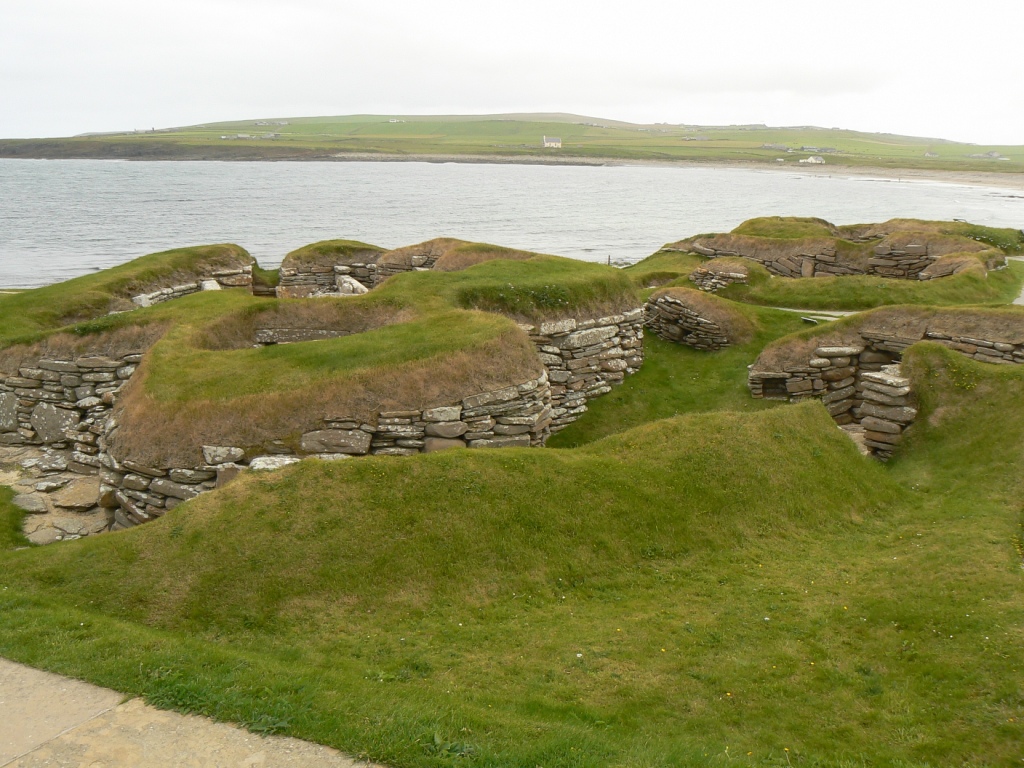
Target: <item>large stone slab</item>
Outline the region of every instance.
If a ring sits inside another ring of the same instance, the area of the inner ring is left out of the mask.
[[[17,396],[13,393],[9,392],[0,392],[0,432],[15,432],[18,428],[18,414],[17,410],[18,400]]]
[[[65,431],[76,426],[80,420],[80,416],[77,411],[59,408],[49,403],[41,403],[34,408],[30,417],[30,421],[40,440],[46,443],[61,442],[66,440]]]
[[[439,422],[427,424],[425,431],[428,436],[444,438],[455,438],[465,434],[468,430],[468,425],[461,421],[451,421],[449,422]]]
[[[305,433],[302,437],[300,443],[301,450],[306,453],[342,453],[356,455],[363,455],[369,452],[371,440],[371,435],[361,430],[327,429]]]

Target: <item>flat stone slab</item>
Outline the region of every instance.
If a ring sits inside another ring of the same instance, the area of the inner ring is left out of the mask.
[[[358,762],[329,747],[287,737],[255,735],[229,724],[217,723],[201,717],[159,710],[135,698],[122,704],[122,694],[0,659],[0,765],[16,768],[79,768],[83,766],[149,768],[202,768],[246,766],[349,768],[382,768],[362,761]]]

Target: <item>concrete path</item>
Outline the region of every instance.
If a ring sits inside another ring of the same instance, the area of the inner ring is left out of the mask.
[[[0,659],[0,766],[26,768],[304,768],[311,766],[330,768],[364,768],[372,764],[352,760],[333,749],[293,738],[257,736],[232,725],[217,723],[207,719],[155,709],[137,699],[125,700],[123,694]]]
[[[1015,305],[1024,305],[1024,286],[1022,286],[1022,290],[1020,295],[1012,302]],[[1024,257],[1018,256],[1008,256],[1007,259],[1009,261],[1013,261],[1024,262]]]

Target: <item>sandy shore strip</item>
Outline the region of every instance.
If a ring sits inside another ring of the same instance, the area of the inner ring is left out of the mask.
[[[662,167],[702,169],[745,169],[813,176],[856,178],[896,182],[935,182],[959,185],[989,187],[1024,191],[1024,173],[882,168],[878,167],[833,165],[822,166],[749,162],[632,159],[572,157],[568,156],[422,154],[387,154],[354,152],[332,154],[331,160],[358,162],[411,162],[569,166],[607,166]]]

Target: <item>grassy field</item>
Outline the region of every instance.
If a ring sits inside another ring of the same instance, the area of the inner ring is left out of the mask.
[[[651,160],[675,162],[769,163],[797,167],[800,159],[822,154],[829,166],[899,168],[1017,173],[1024,171],[1024,146],[979,146],[934,139],[806,127],[643,125],[572,115],[529,114],[465,116],[354,116],[256,119],[176,128],[153,132],[112,134],[56,139],[0,140],[0,157],[96,157],[150,159],[322,159],[347,155],[370,156],[437,155],[486,158],[539,159],[550,161]],[[544,135],[562,138],[561,149],[543,149]]]
[[[926,413],[899,460],[885,467],[860,457],[817,404],[778,407],[758,413],[716,412],[663,419],[573,450],[460,453],[327,464],[310,461],[275,475],[249,477],[130,532],[2,555],[0,649],[5,656],[99,682],[168,706],[321,741],[398,766],[902,765],[1007,765],[1019,760],[1024,706],[1019,663],[1024,638],[1019,503],[1024,418],[995,406],[1024,396],[1024,371],[984,366],[926,346],[908,356]],[[656,344],[649,353],[656,366],[665,349]]]
[[[316,741],[399,768],[562,768],[731,765],[772,766],[1002,766],[1024,758],[1024,568],[1024,412],[1024,367],[982,365],[934,344],[918,344],[904,358],[922,412],[894,460],[885,465],[861,456],[817,401],[793,405],[750,399],[745,369],[764,347],[808,327],[793,313],[733,303],[755,330],[750,342],[709,354],[646,336],[644,366],[543,448],[304,462],[274,473],[249,473],[138,528],[45,547],[24,548],[9,490],[0,487],[0,655],[114,688],[161,706]],[[235,431],[278,408],[282,419],[355,391],[380,404],[381,393],[442,388],[481,363],[496,378],[536,357],[513,321],[616,310],[667,281],[684,279],[700,257],[662,251],[627,271],[544,256],[483,262],[462,271],[404,273],[361,298],[277,302],[236,291],[201,293],[131,313],[96,317],[62,328],[66,310],[40,314],[47,306],[77,306],[79,292],[100,295],[90,310],[123,297],[123,283],[91,282],[0,297],[0,316],[18,324],[0,354],[15,355],[19,338],[52,345],[145,339],[153,345],[125,402],[152,414],[154,433],[171,442],[175,423],[207,429],[222,413]],[[252,328],[326,322],[358,333],[322,342],[251,349]],[[1016,266],[988,277],[1024,279]]]

